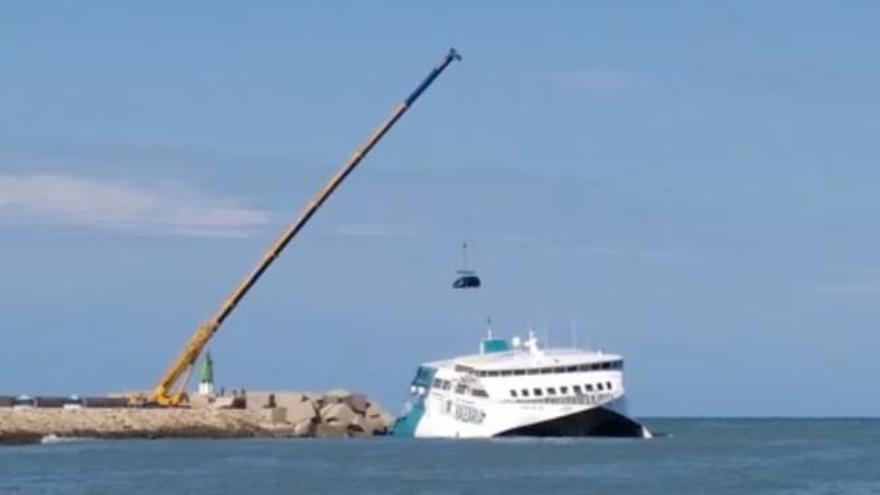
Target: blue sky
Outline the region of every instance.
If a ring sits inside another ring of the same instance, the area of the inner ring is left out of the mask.
[[[448,70],[326,206],[231,317],[211,345],[218,381],[230,387],[364,390],[396,411],[418,362],[473,351],[490,315],[497,332],[510,337],[533,326],[554,344],[568,345],[574,320],[579,342],[623,353],[634,413],[651,415],[878,415],[876,387],[880,282],[876,204],[880,78],[876,2],[634,2],[624,5],[601,2],[306,3],[152,2],[148,5],[72,1],[7,4],[0,23],[0,393],[100,393],[151,387],[201,321],[208,317],[294,214],[451,45],[465,58]],[[465,237],[485,285],[479,292],[461,293],[449,289]]]

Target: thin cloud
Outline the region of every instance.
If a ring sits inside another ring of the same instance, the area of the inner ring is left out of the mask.
[[[414,237],[418,234],[413,230],[393,226],[388,224],[376,223],[359,223],[357,224],[349,224],[341,225],[336,228],[336,234],[344,236],[371,237]]]
[[[49,222],[142,232],[147,233],[219,237],[237,237],[246,235],[270,222],[269,212],[242,206],[230,199],[206,197],[180,185],[151,187],[66,175],[38,175],[22,176],[0,175],[0,220],[20,222]]]

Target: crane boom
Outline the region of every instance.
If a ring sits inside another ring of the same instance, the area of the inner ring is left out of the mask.
[[[397,105],[392,113],[373,133],[361,147],[356,150],[346,163],[327,183],[323,188],[305,207],[295,221],[290,224],[268,250],[254,268],[239,284],[211,318],[201,325],[163,376],[147,400],[153,403],[164,406],[177,406],[186,401],[185,381],[176,392],[175,387],[183,375],[187,374],[209,341],[251,288],[265,272],[272,263],[345,179],[391,128],[407,111],[419,97],[448,66],[452,61],[462,59],[455,49],[450,49],[441,61],[411,94],[404,101]]]

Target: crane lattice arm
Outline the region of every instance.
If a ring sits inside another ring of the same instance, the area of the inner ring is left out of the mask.
[[[233,291],[220,307],[214,316],[205,322],[190,339],[183,351],[168,369],[154,389],[147,401],[164,406],[178,406],[186,401],[186,380],[175,390],[182,377],[190,372],[193,365],[209,341],[251,288],[322,205],[362,160],[452,61],[460,60],[460,56],[453,48],[448,53],[414,91],[396,107],[390,117],[382,123],[360,148],[356,150],[347,162],[329,181],[325,186],[306,206],[295,221],[290,224],[265,254],[255,267]]]

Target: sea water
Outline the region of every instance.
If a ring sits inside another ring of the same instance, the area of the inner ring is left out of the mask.
[[[660,435],[652,440],[618,439],[551,439],[421,440],[390,438],[338,440],[147,440],[113,441],[82,440],[16,447],[0,447],[0,493],[45,494],[290,494],[335,493],[380,494],[584,494],[880,494],[880,419],[647,419],[646,424]]]

